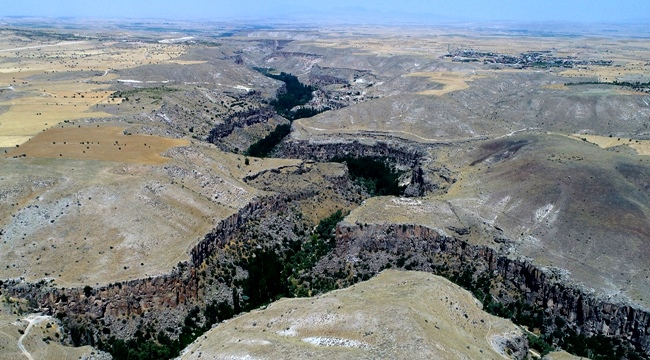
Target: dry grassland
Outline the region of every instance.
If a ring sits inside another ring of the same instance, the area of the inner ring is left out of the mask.
[[[45,151],[43,157],[0,158],[0,198],[0,225],[4,231],[0,241],[0,278],[23,277],[30,282],[45,278],[56,280],[57,286],[80,286],[84,284],[107,283],[167,273],[180,261],[188,260],[188,250],[222,219],[232,214],[262,193],[241,180],[244,176],[282,166],[300,164],[299,160],[277,159],[251,159],[247,166],[243,156],[219,151],[213,147],[199,144],[171,148],[164,153],[171,159],[162,158],[158,153],[167,147],[183,141],[146,136],[122,135],[119,127],[68,127],[49,130],[29,142],[15,150]],[[66,151],[69,159],[57,154],[51,159],[43,148],[52,148],[70,140],[76,143],[62,145],[54,151]],[[131,146],[136,149],[130,158],[128,151]],[[79,153],[89,157],[77,160]]]
[[[110,71],[148,64],[172,63],[191,64],[197,63],[177,60],[186,51],[183,45],[85,41],[44,43],[23,39],[19,42],[16,37],[8,36],[5,40],[0,40],[0,106],[7,106],[8,110],[0,115],[0,147],[11,147],[23,143],[40,132],[65,120],[73,120],[92,117],[105,117],[111,115],[101,111],[96,105],[111,103],[108,82],[117,79],[117,75]],[[115,99],[112,103],[118,103],[121,99]]]
[[[560,75],[570,78],[596,78],[602,82],[625,81],[638,81],[645,82],[650,81],[650,65],[646,62],[630,61],[619,67],[612,67],[596,66],[571,69],[566,70],[560,73]],[[650,50],[647,51],[647,56],[650,56]],[[621,62],[626,61],[621,58]]]
[[[440,96],[454,91],[463,90],[469,88],[468,83],[479,76],[458,72],[416,72],[414,73],[410,73],[405,76],[420,77],[426,77],[429,81],[442,84],[445,88],[436,90],[428,90],[417,93],[423,95],[431,95]]]
[[[5,278],[25,277],[29,282],[45,278],[55,279],[57,286],[80,286],[84,284],[107,283],[167,273],[177,263],[188,259],[188,250],[212,228],[217,221],[233,213],[234,209],[220,203],[219,199],[207,198],[198,192],[202,189],[189,179],[185,185],[173,183],[163,169],[149,165],[124,165],[94,161],[34,159],[2,159],[2,169],[9,172],[0,181],[3,188],[15,192],[7,199],[15,205],[2,207],[4,232],[0,246],[0,276]],[[214,194],[234,203],[228,193],[230,185],[221,186],[225,195]],[[48,184],[33,190],[34,184]],[[25,191],[20,191],[20,183],[28,187]],[[242,197],[253,196],[247,192]]]
[[[614,42],[607,38],[587,37],[545,37],[523,36],[519,37],[503,36],[473,32],[464,33],[459,28],[457,34],[450,34],[448,30],[421,29],[418,36],[414,36],[413,31],[398,29],[379,29],[373,28],[368,31],[370,36],[360,36],[365,30],[360,28],[354,34],[332,33],[336,40],[324,39],[304,42],[317,46],[328,48],[349,49],[360,55],[372,54],[381,56],[400,55],[431,55],[437,57],[459,49],[468,49],[484,52],[502,53],[515,55],[530,51],[541,51],[550,50],[557,56],[596,60],[607,58],[626,65],[632,70],[639,70],[638,66],[646,66],[650,48],[650,43],[644,39],[630,39],[620,42]]]
[[[73,120],[92,117],[103,117],[110,116],[110,114],[95,110],[94,105],[106,102],[110,92],[106,91],[107,85],[97,85],[66,82],[60,82],[45,86],[39,86],[43,84],[24,85],[20,88],[14,86],[14,90],[4,90],[7,91],[18,92],[20,97],[1,102],[0,105],[8,107],[8,111],[0,114],[0,147],[10,147],[23,143],[33,136],[48,128],[66,120]]]
[[[645,155],[650,156],[650,140],[638,140],[626,138],[614,137],[609,137],[596,135],[578,134],[573,134],[569,137],[580,140],[585,139],[589,142],[593,143],[603,148],[609,148],[617,146],[628,146],[634,149],[640,155]]]
[[[569,90],[571,89],[567,86],[563,84],[549,84],[547,85],[543,85],[542,87],[543,89],[558,90]]]
[[[172,63],[180,65],[194,65],[203,64],[207,63],[207,61],[195,60],[169,60],[171,61],[167,61],[167,63]]]
[[[451,34],[447,31],[427,30],[422,29],[419,36],[414,36],[412,31],[403,31],[396,29],[387,32],[383,29],[373,29],[372,36],[364,37],[341,34],[336,34],[336,41],[325,39],[308,42],[320,47],[355,49],[358,55],[367,55],[368,53],[382,56],[405,55],[430,55],[438,57],[458,49],[470,49],[485,52],[493,52],[515,54],[529,51],[553,49],[560,56],[586,54],[593,47],[604,50],[613,50],[615,46],[603,49],[602,41],[595,39],[572,39],[556,37],[552,38],[521,37],[515,38],[508,36],[484,35],[474,32],[462,34],[460,29],[458,34]],[[577,42],[580,43],[580,54],[575,51]]]
[[[465,34],[451,34],[433,30],[424,31],[421,36],[406,36],[397,29],[390,32],[372,29],[375,36],[366,38],[351,35],[337,34],[337,40],[318,40],[307,43],[324,48],[348,49],[358,55],[366,55],[371,54],[379,56],[409,55],[426,56],[437,58],[459,49],[515,55],[532,51],[550,51],[554,56],[571,58],[588,61],[609,60],[614,61],[612,66],[583,65],[559,72],[569,82],[573,79],[597,80],[605,82],[618,81],[637,81],[646,82],[650,81],[650,42],[643,39],[624,40],[614,42],[609,39],[592,37],[578,38],[546,37],[542,38],[483,35],[475,33]],[[443,95],[452,91],[465,89],[469,86],[466,82],[471,80],[453,73],[435,72],[437,73],[413,73],[408,76],[428,76],[433,81],[444,85],[444,89],[421,92],[427,95]],[[617,88],[614,93],[630,95],[643,95],[642,93]],[[547,88],[566,90],[561,84]],[[536,70],[517,70],[521,71],[538,71]]]
[[[406,55],[426,55],[437,56],[443,50],[444,46],[438,42],[420,39],[408,41],[401,40],[385,39],[378,40],[372,39],[363,39],[352,38],[334,41],[328,40],[317,40],[310,43],[322,48],[347,49],[353,51],[352,55],[366,55],[371,54],[381,56]]]
[[[159,155],[171,147],[190,145],[188,140],[164,138],[155,136],[141,135],[124,135],[125,127],[107,126],[93,126],[73,127],[67,126],[57,126],[39,134],[22,145],[5,154],[4,157],[23,156],[37,158],[59,158],[89,160],[113,161],[131,163],[157,165],[166,163],[169,159]]]
[[[499,359],[508,357],[499,352],[499,338],[521,334],[521,330],[509,321],[487,314],[470,293],[445,279],[428,273],[387,270],[368,281],[314,298],[284,299],[273,303],[263,310],[249,313],[219,325],[186,349],[180,359],[219,358],[279,358],[290,359],[321,358],[338,359],[403,358],[406,353],[410,359]]]
[[[89,346],[77,347],[64,346],[60,343],[61,335],[61,330],[56,322],[51,319],[43,319],[45,320],[34,324],[21,343],[34,359],[52,360],[67,359],[78,359],[83,356],[89,356],[94,349]],[[0,301],[0,358],[5,359],[28,359],[18,347],[18,343],[21,336],[25,331],[28,325],[26,316],[17,311],[18,299],[9,299],[10,304],[5,298]]]

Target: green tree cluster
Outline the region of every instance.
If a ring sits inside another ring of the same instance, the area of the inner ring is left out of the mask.
[[[212,325],[220,321],[231,318],[234,314],[233,308],[226,302],[213,302],[207,306],[203,314],[204,321],[202,327],[198,322],[201,313],[199,307],[194,307],[185,318],[179,335],[177,339],[172,340],[168,334],[161,330],[156,333],[152,326],[144,330],[138,330],[133,338],[126,341],[112,336],[104,343],[98,343],[98,348],[111,354],[114,359],[137,360],[162,360],[176,358],[180,353],[180,351],[189,345],[201,335],[210,329]]]
[[[278,125],[270,134],[266,136],[262,139],[254,143],[250,146],[246,152],[246,156],[261,157],[266,157],[274,148],[278,144],[290,133],[290,125],[283,124],[285,125]]]
[[[282,92],[277,95],[277,98],[270,103],[278,114],[291,120],[297,119],[291,109],[297,106],[304,105],[312,99],[312,93],[315,89],[308,85],[302,84],[297,77],[289,73],[282,72],[279,74],[273,74],[270,69],[256,68],[259,71],[268,77],[285,82],[286,91]]]
[[[391,167],[386,159],[369,157],[362,157],[356,158],[348,156],[346,157],[336,157],[331,160],[334,162],[345,162],[347,166],[352,179],[363,185],[371,195],[393,195],[398,196],[402,194],[406,186],[399,186],[399,179],[401,172]]]
[[[318,109],[310,108],[300,108],[294,111],[291,110],[297,106],[304,105],[312,99],[313,87],[300,83],[297,77],[289,73],[281,72],[279,75],[271,73],[269,69],[255,68],[266,76],[285,82],[286,86],[286,91],[279,93],[276,98],[270,102],[277,114],[284,117],[290,121],[314,116],[322,112],[329,110],[329,108]],[[245,153],[250,156],[261,157],[266,157],[273,149],[278,144],[290,133],[290,125],[278,125],[271,134],[251,145]]]

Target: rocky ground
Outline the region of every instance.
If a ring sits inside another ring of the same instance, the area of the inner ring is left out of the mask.
[[[299,356],[392,357],[418,350],[423,357],[525,357],[532,336],[548,339],[547,345],[581,351],[558,336],[557,331],[635,346],[640,354],[650,353],[647,243],[650,222],[647,143],[649,136],[650,97],[618,85],[592,83],[601,80],[628,79],[648,71],[637,57],[650,51],[646,41],[633,39],[637,53],[616,47],[599,39],[585,39],[580,68],[541,69],[458,61],[446,56],[455,42],[503,55],[547,47],[560,59],[574,48],[573,40],[561,38],[508,39],[477,33],[461,36],[429,32],[413,37],[403,32],[364,29],[362,33],[303,33],[247,30],[227,39],[199,38],[198,43],[151,47],[151,65],[131,58],[110,72],[51,77],[56,81],[75,81],[86,76],[105,93],[92,112],[56,126],[57,130],[123,127],[114,149],[93,155],[48,154],[51,147],[75,141],[74,150],[86,151],[79,140],[49,137],[39,153],[26,145],[5,149],[0,164],[0,292],[59,319],[68,331],[60,337],[77,345],[93,344],[121,355],[121,345],[166,356],[234,313],[249,311],[284,296],[310,296],[349,285],[354,287],[309,299],[284,300],[217,326],[182,354],[188,358],[218,355],[273,357],[278,354]],[[261,159],[244,156],[245,148],[288,120],[277,115],[270,104],[284,85],[253,68],[282,70],[317,88],[307,106],[332,109],[291,123],[291,134],[275,149],[274,158]],[[405,196],[375,197],[343,164],[326,161],[343,157],[384,159],[399,173]],[[168,144],[148,158],[127,158],[120,146],[144,135]],[[370,282],[360,283],[389,268],[422,270],[446,276],[478,297],[430,274],[386,271]],[[527,326],[534,335],[479,310],[479,299],[487,309]],[[137,43],[115,44],[126,55],[140,48]],[[393,335],[405,328],[421,328],[402,339]],[[1,91],[3,101],[32,94],[26,90],[14,96]],[[34,72],[28,80],[37,83],[51,78]],[[309,327],[304,319],[322,319],[320,327]],[[618,141],[606,149],[603,137]],[[151,35],[132,35],[151,42]],[[4,115],[16,109],[6,104]]]
[[[496,359],[504,357],[525,358],[527,354],[523,332],[513,324],[503,319],[486,314],[471,294],[445,279],[427,273],[392,271],[387,270],[369,281],[312,298],[300,299],[282,299],[261,310],[254,311],[221,324],[185,350],[182,359],[245,357],[299,359],[307,357],[350,358],[400,358],[407,353],[413,359],[455,359],[461,357],[489,359]]]

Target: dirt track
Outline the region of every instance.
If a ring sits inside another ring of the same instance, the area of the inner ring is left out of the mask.
[[[33,356],[24,348],[23,341],[28,335],[33,326],[43,321],[47,320],[51,318],[50,316],[34,315],[30,315],[25,319],[29,324],[22,335],[18,341],[18,347],[25,356],[30,360],[34,360]]]

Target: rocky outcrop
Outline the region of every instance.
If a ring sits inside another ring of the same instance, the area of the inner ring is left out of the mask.
[[[404,196],[422,196],[435,190],[445,188],[454,181],[449,170],[445,168],[438,168],[427,172],[423,171],[421,164],[424,158],[424,152],[418,148],[390,142],[379,141],[372,143],[363,143],[358,141],[344,142],[317,142],[294,140],[285,140],[278,147],[277,153],[280,157],[289,158],[297,158],[305,160],[322,161],[329,161],[335,158],[352,157],[356,158],[363,157],[385,158],[402,170],[409,169],[411,173],[408,185],[404,192]],[[427,174],[434,174],[437,179],[431,179]]]
[[[190,304],[199,297],[199,289],[194,268],[181,268],[167,275],[127,281],[95,287],[53,289],[45,285],[20,283],[16,281],[4,284],[11,296],[28,300],[37,305],[49,314],[84,314],[93,319],[112,317],[117,318],[139,315],[153,309],[168,309]]]
[[[404,195],[409,197],[422,196],[428,191],[432,190],[434,186],[430,181],[426,181],[424,172],[421,167],[417,166],[419,167],[413,169],[411,174],[410,181],[408,187],[404,190]]]
[[[76,344],[96,344],[99,339],[114,335],[124,338],[131,338],[143,323],[157,323],[163,327],[174,326],[181,321],[188,311],[198,303],[201,294],[198,277],[195,268],[183,265],[166,275],[126,281],[96,287],[54,288],[45,283],[26,283],[19,281],[9,281],[4,283],[0,292],[4,295],[28,300],[34,308],[38,308],[46,314],[62,319],[67,328],[76,330],[77,338],[73,335],[72,342]]]
[[[199,266],[219,248],[226,244],[229,240],[235,237],[237,233],[249,219],[262,217],[271,212],[280,212],[286,209],[286,204],[289,199],[294,200],[298,200],[301,196],[298,194],[291,196],[266,197],[250,203],[236,213],[223,220],[190,251],[191,261],[194,266]]]
[[[342,222],[336,228],[336,247],[332,255],[324,257],[311,273],[315,275],[333,274],[345,284],[367,278],[390,266],[439,273],[462,272],[470,269],[473,276],[489,275],[493,296],[503,303],[522,301],[531,306],[542,310],[546,319],[562,318],[570,330],[586,335],[603,335],[620,339],[650,354],[650,312],[629,304],[608,302],[563,279],[550,270],[537,266],[526,259],[512,258],[491,247],[471,244],[447,235],[442,231],[419,225],[393,224],[363,225]],[[137,331],[137,322],[156,323],[160,326],[178,324],[191,308],[203,302],[204,292],[200,272],[208,258],[231,239],[235,237],[248,221],[272,214],[280,214],[286,211],[288,202],[296,199],[283,195],[258,199],[222,221],[191,250],[191,262],[179,264],[171,274],[92,287],[62,289],[53,288],[44,282],[28,284],[18,281],[5,281],[0,284],[2,294],[25,299],[49,313],[67,318],[70,323],[94,329],[96,335],[101,336],[118,333],[128,337]]]
[[[334,84],[347,84],[353,82],[358,79],[363,79],[363,83],[373,83],[376,79],[374,75],[368,70],[361,70],[346,68],[336,68],[322,67],[317,64],[314,64],[311,69],[309,75],[309,82],[314,85],[319,86],[324,86]]]
[[[554,272],[537,266],[526,259],[511,258],[490,247],[475,245],[444,235],[438,230],[418,225],[397,225],[393,224],[377,225],[349,224],[341,223],[337,228],[337,246],[335,259],[323,260],[319,266],[321,271],[332,273],[339,271],[341,266],[351,269],[350,277],[364,278],[379,271],[390,263],[417,270],[436,272],[440,269],[463,271],[469,268],[473,269],[474,275],[487,274],[495,280],[493,289],[508,296],[496,296],[503,302],[523,300],[526,304],[543,309],[545,319],[559,317],[565,320],[569,328],[586,336],[603,335],[620,339],[650,354],[650,312],[626,303],[610,303],[556,276]]]
[[[247,221],[264,216],[271,212],[282,212],[286,207],[286,201],[297,200],[301,195],[284,196],[280,195],[260,198],[250,203],[236,213],[223,220],[192,249],[190,262],[179,263],[170,274],[131,280],[93,287],[54,288],[48,282],[28,283],[19,280],[7,280],[0,283],[0,294],[28,300],[33,307],[66,320],[70,326],[94,330],[96,338],[85,341],[91,343],[102,334],[106,335],[118,333],[123,337],[131,337],[137,330],[137,324],[129,319],[147,323],[155,322],[173,327],[181,321],[191,308],[198,305],[203,306],[204,294],[198,269],[202,268],[203,261],[235,236]],[[96,324],[101,319],[101,326]]]
[[[254,124],[268,122],[269,119],[273,118],[275,112],[269,107],[249,109],[235,113],[224,118],[222,124],[215,125],[210,131],[209,135],[207,137],[207,142],[216,143],[221,138],[228,136],[233,132],[235,128],[242,128],[250,126]]]
[[[317,54],[301,52],[281,51],[277,51],[273,53],[273,57],[292,58],[300,58],[305,59],[316,60],[324,58],[324,56]]]
[[[411,168],[415,167],[424,154],[418,149],[395,143],[377,141],[371,144],[365,144],[358,141],[344,142],[317,142],[293,140],[285,140],[279,146],[278,153],[281,157],[320,161],[328,161],[336,157],[379,157],[386,158],[395,163],[399,166]]]

